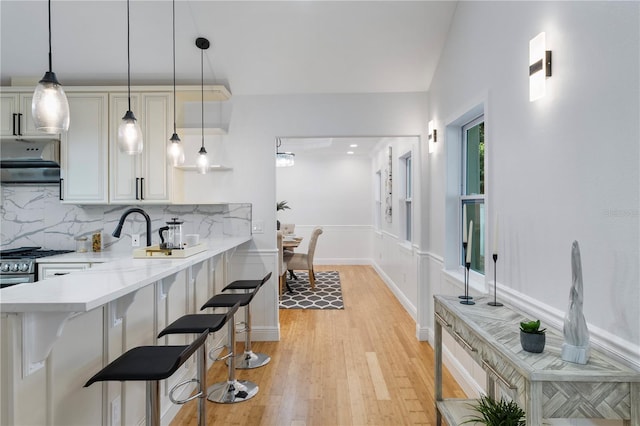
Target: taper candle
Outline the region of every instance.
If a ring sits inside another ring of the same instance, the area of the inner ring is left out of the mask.
[[[466,259],[466,263],[470,264],[471,262],[472,245],[473,225],[473,220],[471,220],[469,225],[468,240],[467,250]]]
[[[468,236],[467,235],[467,219],[466,204],[463,204],[463,243],[466,243],[467,241]]]
[[[494,227],[493,246],[493,254],[498,254],[498,214],[496,214],[495,219]]]

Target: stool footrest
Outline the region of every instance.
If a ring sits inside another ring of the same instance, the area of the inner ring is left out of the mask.
[[[199,379],[190,379],[183,382],[177,384],[173,386],[169,392],[169,398],[172,403],[177,404],[184,404],[197,398],[203,396],[203,390],[185,399],[181,400],[174,399],[173,395],[175,391],[184,386],[191,383],[200,383]]]

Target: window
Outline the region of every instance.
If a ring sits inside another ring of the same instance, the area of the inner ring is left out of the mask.
[[[485,243],[485,184],[484,161],[485,146],[484,135],[484,116],[480,116],[462,127],[462,184],[460,202],[462,221],[461,225],[462,229],[463,241],[471,240],[471,245],[467,247],[467,251],[471,250],[470,259],[470,269],[484,275]],[[465,265],[464,250],[461,246],[461,263]],[[467,230],[466,237],[463,233]]]
[[[412,191],[412,157],[410,152],[401,158],[404,167],[404,178],[403,182],[404,186],[404,234],[405,240],[411,242],[412,240]]]

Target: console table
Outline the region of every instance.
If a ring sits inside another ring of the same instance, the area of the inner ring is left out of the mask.
[[[460,305],[458,297],[437,295],[434,297],[435,351],[435,389],[437,425],[441,426],[442,418],[451,426],[461,424],[469,414],[475,413],[468,407],[476,400],[442,399],[442,329],[446,330],[485,371],[487,380],[487,395],[495,397],[506,394],[526,411],[526,425],[538,426],[543,424],[543,419],[554,418],[598,418],[623,420],[623,425],[640,426],[640,372],[628,367],[593,349],[588,363],[584,365],[563,361],[560,356],[563,337],[560,331],[547,328],[546,345],[542,353],[536,354],[522,351],[519,338],[519,321],[535,319],[509,306],[495,307],[486,304],[491,298],[481,297],[475,299],[476,305]]]

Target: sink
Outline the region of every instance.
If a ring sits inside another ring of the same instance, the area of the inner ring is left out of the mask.
[[[142,259],[159,258],[186,258],[201,252],[207,250],[207,244],[201,242],[200,244],[182,249],[161,249],[159,245],[153,245],[133,250],[133,257]]]

